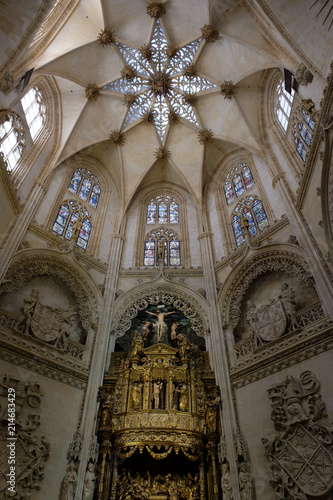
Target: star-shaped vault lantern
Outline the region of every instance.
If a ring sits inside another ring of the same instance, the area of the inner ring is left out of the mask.
[[[166,132],[169,122],[179,117],[199,127],[198,119],[193,106],[197,95],[204,93],[208,90],[218,88],[218,85],[198,75],[193,64],[194,57],[202,41],[200,38],[180,48],[170,45],[167,40],[159,20],[157,18],[150,44],[137,49],[118,42],[113,42],[124,63],[124,68],[122,72],[122,77],[104,86],[101,90],[124,95],[124,102],[129,107],[121,128],[143,118],[154,123],[161,143],[165,142]]]

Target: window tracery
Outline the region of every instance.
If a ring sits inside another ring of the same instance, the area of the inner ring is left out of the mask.
[[[35,86],[30,89],[21,100],[21,102],[33,142],[39,134],[43,128],[45,124],[45,119],[46,107],[44,101],[43,95],[39,87]]]
[[[72,237],[76,238],[77,236],[76,245],[85,250],[87,247],[92,227],[89,212],[82,204],[77,202],[74,199],[63,203],[60,208],[52,228],[53,231],[61,236],[63,236],[70,241]]]
[[[78,168],[74,173],[69,184],[68,189],[70,191],[74,194],[78,195],[82,200],[87,201],[95,208],[97,208],[101,192],[100,184],[98,178],[89,171],[83,168]]]
[[[242,195],[244,191],[250,189],[255,183],[251,170],[246,163],[240,163],[230,171],[225,180],[224,189],[227,205],[231,204],[236,198]]]
[[[262,201],[252,196],[248,196],[240,201],[234,210],[234,214],[232,218],[232,227],[234,234],[236,245],[239,246],[245,241],[244,234],[244,228],[241,220],[247,219],[248,223],[248,230],[251,236],[251,237],[257,234],[268,226],[268,219]]]
[[[0,124],[0,155],[1,153],[7,166],[7,170],[10,172],[14,170],[22,156],[23,152],[23,147],[25,143],[25,132],[23,122],[19,115],[17,113],[7,112],[2,118]]]
[[[180,246],[180,241],[177,235],[170,228],[161,228],[151,231],[145,239],[144,256],[144,266],[151,266],[158,265],[158,253],[157,251],[159,242],[163,240],[165,249],[164,254],[164,261],[165,265],[178,266],[181,264]]]
[[[149,201],[147,208],[147,224],[169,224],[167,223],[175,224],[179,224],[179,206],[177,202],[174,198],[169,195],[158,195]]]

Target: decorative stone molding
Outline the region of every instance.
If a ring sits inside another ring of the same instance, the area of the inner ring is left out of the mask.
[[[143,122],[147,125],[151,125],[153,124],[155,120],[156,114],[154,111],[149,111],[142,116],[143,120]]]
[[[168,120],[170,124],[174,124],[178,123],[180,119],[179,115],[175,112],[171,110],[168,116]]]
[[[147,12],[150,17],[153,18],[159,19],[160,17],[166,13],[166,9],[164,4],[155,2],[147,6]]]
[[[262,438],[266,456],[269,462],[271,478],[270,484],[274,489],[279,498],[287,498],[291,500],[296,500],[321,497],[325,496],[332,490],[333,482],[333,457],[332,426],[327,417],[327,412],[320,393],[320,383],[311,371],[301,373],[298,380],[289,375],[283,382],[268,389],[268,397],[271,403],[272,409],[271,417],[276,431],[276,436],[271,442],[266,438]]]
[[[236,89],[235,85],[231,82],[233,81],[227,81],[225,80],[223,84],[220,85],[220,92],[223,96],[224,94],[224,99],[228,99],[230,100],[235,95]]]
[[[189,318],[193,331],[199,336],[207,338],[209,334],[208,327],[208,318],[202,304],[196,299],[183,291],[177,289],[177,285],[171,285],[165,284],[152,285],[148,288],[143,289],[135,294],[130,293],[124,294],[124,299],[119,309],[114,311],[114,317],[112,327],[112,333],[117,337],[122,337],[131,326],[131,320],[137,316],[138,312],[146,308],[151,304],[157,305],[160,302],[166,305],[170,305],[184,313],[185,317]]]
[[[0,383],[0,396],[6,399],[6,411],[0,422],[0,441],[2,450],[7,450],[7,459],[1,461],[0,468],[1,478],[0,491],[4,493],[6,498],[14,497],[22,499],[32,497],[34,491],[40,490],[42,481],[44,477],[44,469],[50,453],[50,444],[38,430],[40,423],[40,415],[30,412],[40,406],[43,393],[38,383],[9,377],[4,374]]]
[[[304,86],[306,86],[313,81],[313,75],[310,70],[306,68],[306,67],[302,62],[297,68],[295,73],[295,77],[298,84]]]
[[[116,40],[115,36],[115,32],[109,28],[105,28],[105,29],[101,31],[97,38],[98,40],[99,45],[100,45],[103,47],[110,45]]]
[[[171,59],[176,56],[179,50],[179,46],[175,44],[171,43],[170,43],[167,48],[166,53],[169,59]]]
[[[109,136],[110,140],[115,144],[118,146],[120,146],[124,144],[125,140],[125,134],[119,130],[112,130],[110,135]]]
[[[0,90],[5,94],[7,94],[11,92],[15,88],[14,79],[13,73],[6,71],[3,75],[0,81]]]
[[[205,26],[201,29],[202,35],[202,36],[206,41],[208,43],[213,43],[219,39],[220,37],[218,30],[213,26],[211,25],[203,25]]]
[[[87,330],[95,325],[97,320],[97,307],[93,292],[89,288],[89,286],[70,264],[70,263],[63,259],[56,259],[49,256],[26,256],[14,262],[10,267],[6,275],[7,283],[3,285],[2,292],[7,292],[12,291],[20,287],[24,283],[36,276],[55,276],[59,278],[68,285],[78,302],[79,306],[79,316],[83,327]]]
[[[185,69],[183,73],[184,75],[189,77],[193,77],[197,76],[198,72],[196,67],[195,64],[191,63],[193,64],[189,64]]]
[[[125,65],[121,72],[121,76],[127,80],[130,81],[136,76],[136,71],[129,65]]]
[[[199,130],[197,137],[200,144],[204,145],[204,146],[212,143],[213,137],[213,132],[209,129],[203,129]]]
[[[221,310],[225,311],[224,316],[224,322],[234,328],[238,323],[241,311],[241,303],[244,295],[251,284],[257,277],[266,272],[271,271],[283,271],[295,277],[305,286],[313,286],[313,279],[306,263],[299,255],[293,254],[282,250],[276,251],[266,252],[254,257],[241,268],[230,284]]]
[[[157,160],[167,160],[171,157],[171,153],[169,149],[165,147],[161,147],[157,149],[156,148],[154,155]]]
[[[184,103],[189,105],[194,106],[196,104],[197,100],[198,99],[196,94],[184,94],[183,99]]]
[[[148,45],[144,45],[139,47],[139,50],[142,56],[143,57],[149,61],[152,59],[152,56],[154,52],[151,48],[152,47],[146,46]]]
[[[95,84],[90,84],[86,87],[85,92],[86,98],[90,101],[88,102],[97,100],[97,99],[100,95],[100,91],[97,85]]]

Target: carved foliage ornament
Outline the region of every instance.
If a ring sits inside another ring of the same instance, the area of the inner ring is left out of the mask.
[[[83,328],[88,329],[96,323],[96,305],[92,294],[87,293],[89,289],[86,283],[81,279],[77,273],[75,274],[73,270],[67,266],[65,262],[59,262],[51,261],[47,258],[37,257],[39,258],[23,259],[14,263],[9,269],[6,275],[6,282],[2,288],[2,292],[10,292],[20,287],[23,283],[28,281],[37,276],[41,276],[45,275],[57,277],[67,284],[79,303],[79,315]]]
[[[325,497],[333,488],[333,454],[332,427],[327,418],[327,413],[319,391],[320,385],[314,374],[310,371],[306,371],[300,374],[299,381],[291,376],[286,378],[283,382],[272,387],[268,391],[268,396],[271,402],[272,410],[271,416],[277,434],[274,440],[270,441],[265,438],[262,439],[270,466],[271,478],[270,484],[274,489],[279,499],[292,500],[303,500]]]
[[[4,398],[6,402],[3,406],[5,410],[0,419],[0,498],[14,498],[19,499],[32,498],[34,490],[38,491],[41,487],[41,482],[44,477],[44,468],[49,457],[50,445],[38,431],[40,423],[40,416],[30,412],[40,406],[43,393],[38,383],[33,383],[3,375],[0,384],[0,396]],[[15,420],[13,417],[12,408],[15,408]]]
[[[131,320],[136,317],[139,311],[146,309],[151,304],[157,305],[162,302],[165,305],[171,305],[175,308],[183,312],[186,317],[190,319],[191,325],[192,328],[197,335],[205,338],[208,334],[208,325],[207,320],[199,304],[195,303],[190,297],[183,294],[167,290],[164,285],[162,290],[156,289],[153,291],[147,292],[143,292],[141,296],[137,296],[132,299],[131,303],[114,315],[115,317],[112,330],[116,337],[120,337],[124,335],[126,331],[131,328]]]
[[[147,12],[150,16],[152,18],[159,18],[166,13],[165,5],[160,3],[154,2],[156,3],[152,3],[148,6],[147,7]]]
[[[282,253],[275,255],[262,255],[255,258],[250,261],[245,269],[241,269],[229,288],[229,292],[225,302],[225,309],[227,312],[226,323],[233,327],[237,326],[241,313],[241,306],[242,300],[247,290],[250,286],[252,282],[262,274],[269,271],[283,271],[292,276],[295,276],[303,286],[313,286],[313,278],[305,262],[297,255]]]

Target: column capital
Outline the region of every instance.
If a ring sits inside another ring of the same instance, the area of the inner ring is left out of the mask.
[[[198,240],[202,239],[206,237],[211,237],[215,234],[211,232],[205,232],[201,233],[198,237]]]
[[[275,189],[277,182],[282,179],[282,178],[286,176],[286,172],[282,172],[278,174],[273,178],[272,182],[272,186],[274,190]]]

